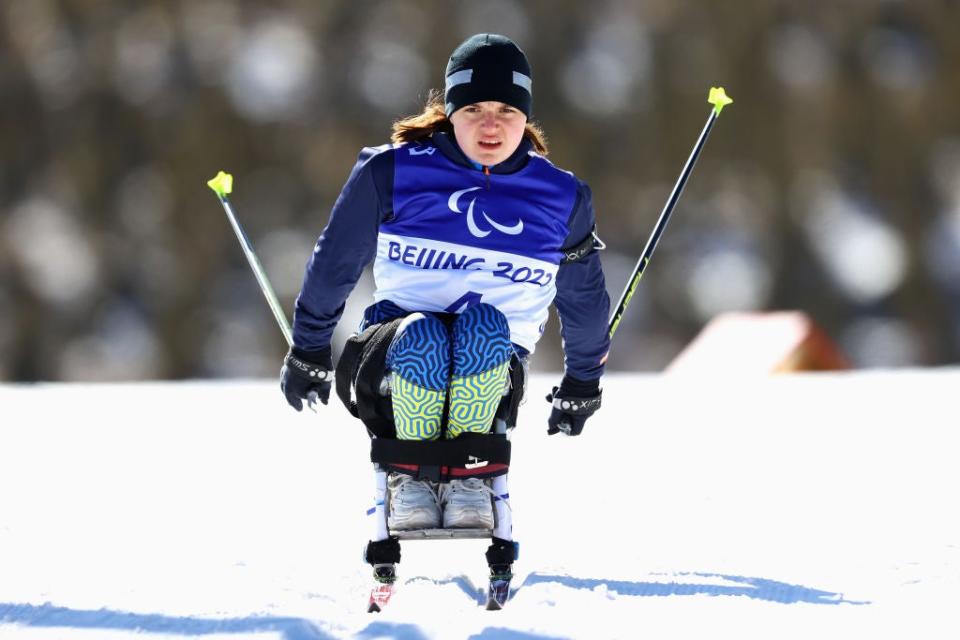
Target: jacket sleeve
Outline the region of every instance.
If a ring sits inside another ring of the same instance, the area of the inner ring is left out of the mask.
[[[392,214],[393,149],[388,145],[382,147],[364,148],[332,209],[328,224],[319,237],[307,265],[302,287],[295,303],[293,326],[293,348],[302,353],[321,351],[329,347],[333,332],[343,312],[346,300],[358,281],[364,269],[372,260],[376,254],[379,225]]]
[[[605,284],[599,253],[594,250],[581,260],[560,265],[556,280],[557,292],[554,302],[560,321],[565,363],[565,375],[584,381],[598,380],[602,376],[609,346],[608,323],[610,303]],[[570,231],[564,246],[571,247],[583,242],[593,231],[595,223],[591,191],[585,183],[578,181],[578,196],[569,224]]]

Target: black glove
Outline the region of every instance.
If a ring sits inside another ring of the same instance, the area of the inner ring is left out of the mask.
[[[289,404],[299,412],[303,407],[303,400],[307,400],[311,407],[318,398],[325,406],[329,400],[331,385],[334,379],[331,350],[329,346],[322,350],[306,352],[292,347],[285,359],[281,374],[281,388]]]
[[[559,387],[553,387],[552,393],[546,396],[547,401],[552,403],[553,407],[548,420],[548,436],[561,432],[571,436],[580,435],[587,419],[600,408],[602,391],[599,387],[599,380],[587,381],[581,381],[565,375]]]

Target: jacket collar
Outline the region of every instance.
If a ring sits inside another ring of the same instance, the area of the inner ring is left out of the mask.
[[[472,169],[477,169],[476,165],[463,153],[452,134],[441,132],[434,132],[431,137],[432,143],[448,158],[457,164]],[[491,174],[511,174],[523,168],[529,162],[529,153],[533,147],[532,141],[524,137],[517,149],[511,156],[502,162],[489,167]]]

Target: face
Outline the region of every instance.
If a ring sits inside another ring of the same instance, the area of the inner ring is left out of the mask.
[[[486,166],[495,165],[507,159],[518,147],[523,137],[527,117],[519,110],[502,102],[486,101],[465,106],[453,113],[450,118],[458,145],[471,160]]]

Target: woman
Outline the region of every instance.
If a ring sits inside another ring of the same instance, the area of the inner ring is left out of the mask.
[[[599,384],[608,347],[607,324],[609,305],[595,239],[591,193],[586,184],[547,161],[544,135],[529,119],[532,108],[532,76],[525,54],[505,36],[478,33],[458,46],[448,61],[444,95],[434,92],[421,114],[395,122],[391,145],[363,149],[312,255],[294,311],[293,344],[283,367],[281,385],[288,402],[298,411],[312,392],[326,404],[330,393],[331,337],[347,299],[366,265],[375,258],[376,302],[364,312],[365,335],[391,321],[395,324],[378,373],[389,377],[393,431],[376,434],[401,441],[435,442],[467,434],[488,433],[511,373],[534,351],[553,302],[561,319],[566,373],[554,392],[548,432],[579,435],[587,418],[599,407]],[[458,479],[438,485],[400,473],[390,474],[390,530],[442,527],[490,527],[493,519],[488,492],[478,478]]]

